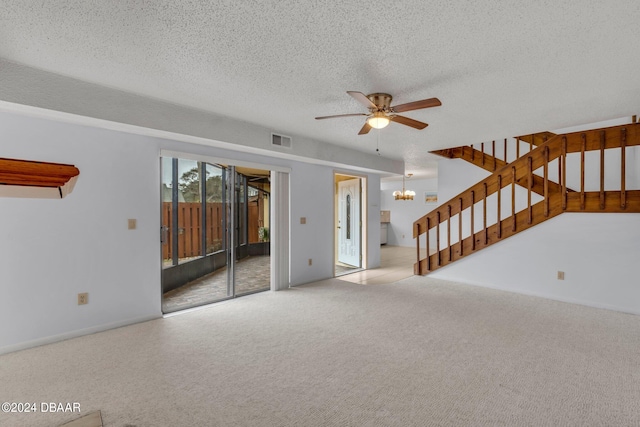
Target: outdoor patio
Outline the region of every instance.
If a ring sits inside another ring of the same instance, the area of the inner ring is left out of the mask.
[[[228,297],[227,284],[227,268],[225,267],[168,292],[163,295],[162,309],[164,313],[168,313],[218,301]],[[252,256],[236,262],[236,296],[270,289],[270,256]]]

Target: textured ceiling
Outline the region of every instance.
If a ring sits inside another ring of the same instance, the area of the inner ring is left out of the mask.
[[[206,1],[184,0],[129,1],[79,0],[0,0],[0,56],[15,62],[91,82],[264,125],[281,132],[302,135],[372,153],[378,143],[382,156],[405,159],[407,171],[421,176],[430,158],[427,151],[636,114],[640,98],[640,58],[636,46],[640,32],[640,9],[636,1],[493,1],[312,1]],[[365,109],[346,94],[347,90],[391,93],[395,104],[433,97],[441,99],[443,106],[404,114],[431,125],[421,131],[393,123],[385,129],[358,137],[363,117],[315,121],[314,116],[361,112]]]

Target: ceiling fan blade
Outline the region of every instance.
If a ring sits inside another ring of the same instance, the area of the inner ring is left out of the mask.
[[[341,117],[360,116],[367,116],[367,114],[363,113],[355,113],[353,114],[345,114],[337,115],[325,116],[317,117],[314,119],[319,120],[333,118]]]
[[[391,110],[395,112],[403,112],[427,108],[434,107],[442,105],[438,98],[429,98],[431,99],[426,99],[398,105],[391,107]]]
[[[369,122],[365,122],[364,126],[361,129],[358,134],[359,135],[363,135],[369,133],[369,131],[373,128],[367,123]]]
[[[406,117],[397,115],[395,116],[391,116],[388,118],[392,121],[405,125],[418,129],[423,129],[427,127],[428,125],[429,124],[425,123]]]
[[[372,108],[377,110],[378,108],[367,96],[360,92],[354,91],[347,91],[347,93],[363,105],[368,108]]]

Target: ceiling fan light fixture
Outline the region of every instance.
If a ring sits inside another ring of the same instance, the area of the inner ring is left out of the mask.
[[[382,112],[375,112],[371,117],[367,119],[367,123],[373,128],[377,129],[381,129],[387,126],[389,126],[388,125],[390,121],[388,117]]]

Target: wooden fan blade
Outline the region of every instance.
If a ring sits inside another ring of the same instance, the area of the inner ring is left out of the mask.
[[[363,113],[355,113],[353,114],[345,114],[337,115],[325,116],[317,117],[314,119],[319,120],[333,118],[341,117],[360,116],[367,116],[367,114]]]
[[[431,99],[426,99],[398,105],[391,107],[391,110],[395,112],[403,112],[433,107],[439,106],[442,104],[438,98],[429,98]]]
[[[369,131],[373,128],[367,123],[369,122],[365,122],[364,126],[361,129],[358,134],[359,135],[363,135],[369,133]]]
[[[389,117],[390,120],[395,122],[415,128],[420,130],[426,128],[429,124],[425,123],[406,117],[397,115]]]
[[[373,108],[377,110],[378,108],[367,96],[360,92],[354,91],[347,91],[347,93],[363,105],[368,108]]]

